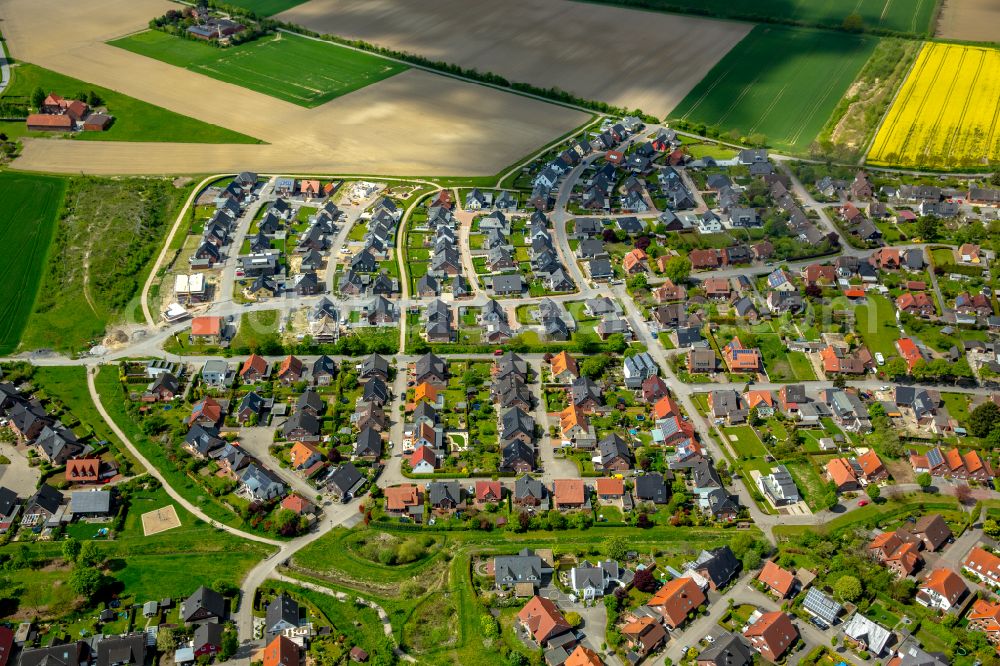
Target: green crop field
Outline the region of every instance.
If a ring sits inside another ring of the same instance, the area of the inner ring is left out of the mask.
[[[783,23],[834,28],[843,28],[846,17],[855,13],[861,20],[861,29],[884,30],[929,36],[937,2],[933,0],[911,0],[902,2],[890,0],[595,0],[600,2],[658,10],[746,20],[757,22]],[[280,0],[260,0],[261,4]],[[255,0],[242,0],[251,3]]]
[[[759,24],[717,64],[702,81],[698,83],[672,113],[672,117],[693,123],[716,127],[723,131],[734,130],[746,136],[760,134],[774,147],[796,152],[806,151],[874,49],[878,38],[861,35]]]
[[[307,0],[226,0],[224,4],[245,9],[253,12],[259,16],[272,16],[304,3]]]
[[[0,273],[6,286],[0,293],[0,353],[9,354],[17,347],[29,316],[32,311],[41,281],[57,215],[63,200],[65,181],[58,178],[7,172],[0,172],[0,267]]]
[[[311,108],[404,71],[407,67],[384,58],[335,45],[285,33],[224,49],[170,35],[160,31],[150,30],[112,41],[112,45],[289,102]]]
[[[3,97],[29,97],[36,88],[55,92],[65,97],[93,91],[100,96],[109,113],[116,118],[114,124],[105,132],[84,132],[74,135],[75,140],[203,143],[260,143],[256,139],[222,127],[203,122],[139,100],[132,97],[27,63],[19,63],[13,70],[12,82]],[[28,132],[23,122],[0,122],[0,131],[13,138],[24,136],[52,136],[52,132]]]

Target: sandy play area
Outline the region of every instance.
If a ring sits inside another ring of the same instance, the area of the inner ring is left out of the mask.
[[[63,172],[142,174],[223,172],[249,168],[262,172],[288,171],[426,175],[491,175],[588,119],[586,114],[513,94],[417,70],[408,71],[312,109],[308,109],[105,44],[106,40],[144,29],[150,18],[176,6],[164,0],[96,0],[85,5],[54,0],[0,0],[4,33],[12,56],[92,83],[105,86],[186,115],[255,137],[272,144],[235,146],[27,140],[18,168]]]
[[[567,0],[422,0],[418,2],[403,0],[310,0],[275,17],[321,32],[339,35],[503,75],[511,81],[527,82],[542,87],[556,86],[585,98],[599,100],[661,116],[667,114],[724,54],[748,33],[751,24],[641,11]]]
[[[175,528],[180,527],[181,523],[174,506],[168,505],[160,509],[142,514],[141,518],[143,527],[144,535],[148,536],[160,533]]]

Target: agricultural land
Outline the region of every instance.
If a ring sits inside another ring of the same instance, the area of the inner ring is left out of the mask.
[[[806,151],[874,49],[877,40],[868,36],[767,25],[759,25],[721,60],[672,112],[671,116],[699,126],[714,126],[720,130],[735,129],[744,136],[763,135],[770,144],[795,153]]]
[[[0,263],[4,283],[10,286],[0,291],[0,353],[8,354],[16,348],[33,307],[46,266],[46,259],[65,188],[65,182],[57,178],[5,172],[0,172],[0,245],[3,257]]]
[[[111,41],[112,45],[149,57],[308,108],[314,107],[405,70],[406,66],[383,58],[332,44],[285,33],[222,49],[203,43],[170,35],[155,29]],[[288,77],[288,71],[298,72],[295,76]]]
[[[931,24],[936,5],[935,0],[914,0],[910,2],[895,2],[889,0],[637,0],[597,0],[612,4],[672,12],[690,13],[721,18],[730,18],[769,23],[784,23],[838,29],[846,27],[922,35],[928,35],[932,30]],[[856,22],[844,22],[851,15],[858,17]],[[958,5],[969,3],[957,0]]]
[[[878,131],[868,158],[870,163],[935,168],[984,166],[1000,159],[1000,132],[998,126],[1000,115],[1000,50],[989,47],[926,43]]]
[[[991,0],[943,0],[936,27],[935,36],[939,38],[967,41],[997,41],[997,26],[1000,21],[1000,6]]]
[[[429,0],[419,3],[359,3],[346,0],[312,0],[274,17],[319,32],[367,42],[484,72],[493,72],[510,81],[563,90],[583,99],[595,100],[656,115],[666,115],[730,48],[747,34],[750,24],[641,12],[585,3],[542,0],[509,0],[503,3],[472,3],[461,0]]]
[[[212,143],[223,144],[249,144],[260,143],[256,139],[221,126],[196,120],[183,114],[160,107],[121,93],[110,87],[99,86],[28,63],[18,63],[13,69],[12,83],[0,97],[0,102],[27,99],[37,87],[47,91],[63,91],[66,96],[94,92],[101,98],[102,105],[117,118],[107,131],[76,133],[74,140],[91,141]],[[0,122],[0,131],[14,138],[25,136],[40,137],[42,133],[29,131],[23,122]]]

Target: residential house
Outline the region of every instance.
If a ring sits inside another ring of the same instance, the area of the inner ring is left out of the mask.
[[[911,575],[923,562],[916,544],[902,539],[894,532],[885,532],[875,537],[868,545],[868,551],[870,556],[877,560],[898,576],[904,576]]]
[[[751,646],[770,662],[777,663],[785,653],[799,639],[799,634],[788,615],[780,610],[762,614],[743,634],[750,642]]]
[[[572,629],[554,603],[548,599],[536,595],[527,603],[517,615],[518,623],[529,634],[539,646],[544,647],[560,636],[572,632]]]
[[[958,604],[968,591],[968,588],[962,577],[950,569],[941,567],[931,571],[918,588],[916,602],[926,607],[948,612]]]
[[[757,580],[764,584],[768,589],[780,599],[784,599],[794,592],[798,584],[795,575],[790,571],[783,568],[771,560],[765,562],[761,572],[757,575]]]
[[[661,587],[647,603],[647,606],[661,615],[663,623],[671,629],[676,629],[686,621],[689,614],[697,610],[707,600],[699,585],[690,577],[681,577],[670,580]]]

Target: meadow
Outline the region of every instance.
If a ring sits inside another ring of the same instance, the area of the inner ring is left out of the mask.
[[[82,132],[74,136],[75,140],[98,141],[208,143],[252,144],[260,142],[256,139],[222,127],[203,122],[109,89],[98,86],[27,63],[19,63],[13,70],[12,83],[4,93],[4,98],[29,97],[39,87],[46,91],[54,91],[66,97],[93,91],[101,98],[109,113],[115,117],[115,121],[109,129],[103,132]],[[51,132],[29,132],[23,122],[0,122],[0,131],[13,138],[25,136],[52,136]]]
[[[672,112],[671,117],[718,128],[722,131],[734,130],[744,136],[761,135],[773,147],[792,152],[806,152],[837,104],[873,51],[878,40],[870,36],[759,24],[711,70]]]
[[[605,3],[657,10],[772,23],[784,23],[832,28],[843,28],[846,17],[855,13],[861,20],[861,29],[874,29],[921,35],[929,35],[936,4],[935,0],[916,0],[912,2],[893,2],[889,0],[598,0]]]
[[[912,167],[942,168],[983,166],[1000,160],[1000,133],[997,126],[1000,113],[1000,49],[937,43],[926,43],[923,48],[878,131],[868,156],[868,163]]]
[[[333,44],[284,33],[223,49],[170,35],[160,31],[150,30],[109,42],[114,46],[308,108],[314,107],[406,70],[407,66],[370,54],[356,51]]]
[[[22,336],[22,347],[26,349],[52,348],[57,350],[78,351],[99,341],[109,325],[134,317],[139,310],[137,296],[167,230],[190,191],[190,187],[175,188],[169,179],[111,179],[80,177],[69,180],[43,283]]]
[[[9,354],[16,349],[33,308],[42,278],[53,231],[65,190],[65,179],[0,171],[0,238],[0,274],[6,287],[0,294],[0,354]]]

